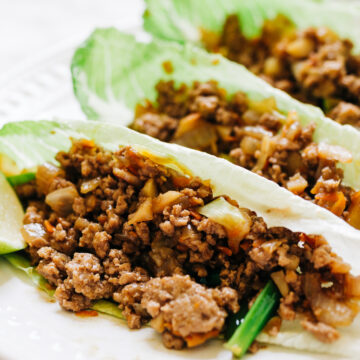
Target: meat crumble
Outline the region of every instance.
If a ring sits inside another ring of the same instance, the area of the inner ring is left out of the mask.
[[[317,28],[313,27],[302,30],[296,30],[292,23],[283,16],[279,15],[275,19],[266,21],[263,26],[261,34],[256,38],[248,39],[242,34],[241,25],[236,15],[229,15],[225,22],[220,36],[204,32],[203,40],[207,49],[214,52],[219,52],[231,60],[242,64],[255,74],[261,77],[272,85],[285,91],[302,101],[320,106],[328,116],[341,124],[349,124],[360,128],[360,55],[352,55],[353,43],[347,39],[341,39],[329,29],[322,27]]]
[[[183,84],[177,89],[172,81],[167,82],[161,81],[155,86],[158,93],[156,105],[148,102],[144,105],[138,105],[132,128],[167,142],[171,142],[203,151],[225,158],[262,176],[273,181],[305,199],[309,200],[329,210],[348,221],[353,227],[360,228],[360,193],[343,184],[343,171],[336,165],[353,161],[351,154],[343,148],[323,143],[318,144],[313,141],[314,125],[302,126],[295,112],[290,112],[287,118],[277,111],[275,102],[272,98],[257,102],[250,101],[243,92],[238,92],[229,98],[224,90],[218,87],[217,83],[213,81],[203,83],[194,82],[191,88]]]
[[[165,346],[177,349],[198,345],[224,331],[227,315],[239,311],[239,303],[253,299],[271,277],[278,287],[282,297],[278,313],[281,319],[301,319],[303,326],[322,341],[331,342],[340,337],[336,327],[350,324],[359,310],[352,298],[359,295],[356,279],[349,274],[350,267],[335,255],[322,237],[293,232],[283,227],[267,227],[264,220],[248,209],[239,209],[234,201],[229,199],[232,208],[242,213],[246,221],[237,244],[223,225],[201,214],[201,208],[215,201],[209,182],[184,175],[158,164],[127,146],[113,153],[100,148],[88,140],[76,140],[69,152],[59,152],[56,157],[59,165],[45,164],[38,167],[35,182],[16,189],[26,207],[22,232],[28,246],[27,251],[36,270],[55,287],[55,298],[64,309],[77,312],[89,308],[97,299],[108,299],[119,304],[130,328],[139,328],[147,322],[162,335]],[[217,275],[218,284],[210,284],[208,278]],[[323,288],[324,283],[332,285]]]

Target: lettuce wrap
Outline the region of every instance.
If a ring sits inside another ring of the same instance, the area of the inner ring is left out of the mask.
[[[190,41],[204,47],[210,52],[219,52],[233,61],[243,64],[250,70],[267,81],[272,85],[285,91],[301,101],[319,106],[331,118],[341,124],[349,124],[358,128],[360,124],[359,81],[359,40],[358,40],[360,8],[356,3],[341,4],[333,1],[315,1],[311,0],[286,2],[278,1],[207,1],[206,5],[209,10],[205,13],[200,10],[202,3],[187,1],[150,1],[144,15],[144,27],[151,33],[162,38],[182,42]]]
[[[203,180],[210,180],[211,188],[215,197],[225,194],[238,203],[240,207],[250,208],[263,218],[269,226],[283,226],[293,231],[305,232],[309,234],[320,234],[325,237],[334,252],[352,266],[352,275],[360,275],[360,268],[356,256],[360,239],[359,232],[331,213],[286,191],[275,184],[257,175],[220,158],[172,144],[167,144],[148,137],[116,124],[92,121],[75,121],[58,123],[53,121],[25,121],[5,125],[0,132],[1,169],[7,176],[16,175],[22,172],[34,170],[36,166],[46,162],[54,162],[54,155],[61,150],[68,151],[71,145],[71,139],[88,139],[111,151],[116,151],[119,146],[130,146],[144,156],[149,157],[155,162],[180,173],[199,177]],[[284,323],[284,330],[275,338],[262,333],[257,340],[262,342],[278,344],[292,348],[339,355],[353,356],[360,350],[356,334],[357,322],[340,332],[344,335],[335,344],[321,344],[310,335],[300,331],[296,322]],[[37,285],[43,286],[43,281],[22,258],[16,255],[8,255],[11,263],[29,274]],[[217,219],[219,215],[213,201],[212,206],[205,206],[202,212]],[[107,313],[113,313],[111,303],[95,304],[95,309]],[[219,203],[228,203],[218,198]],[[224,227],[229,222],[227,218]]]
[[[219,87],[224,88],[229,99],[239,91],[246,95],[250,102],[265,101],[270,98],[276,101],[277,114],[290,118],[294,110],[304,128],[313,122],[316,126],[312,141],[318,144],[323,143],[340,146],[351,154],[353,160],[339,165],[344,171],[343,184],[352,187],[354,191],[359,190],[359,147],[360,133],[352,127],[339,125],[324,116],[319,109],[296,101],[286,94],[272,87],[246,70],[243,66],[233,63],[218,55],[212,55],[188,44],[184,46],[164,42],[157,40],[147,44],[138,42],[131,36],[123,34],[114,29],[100,29],[95,31],[83,45],[78,48],[73,57],[72,70],[75,93],[86,115],[90,118],[115,121],[125,125],[132,124],[139,104],[146,106],[147,102],[156,103],[158,94],[156,88],[160,81],[174,81],[176,88],[183,84],[190,88],[195,80],[202,83],[211,80],[216,81]]]

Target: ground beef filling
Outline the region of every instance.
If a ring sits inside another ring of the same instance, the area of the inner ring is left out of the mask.
[[[221,53],[233,61],[243,64],[250,70],[264,79],[272,85],[285,91],[302,101],[314,104],[323,108],[327,115],[342,124],[349,124],[360,128],[360,55],[354,55],[350,52],[354,46],[350,40],[340,38],[327,28],[309,28],[298,31],[285,17],[279,16],[273,20],[265,22],[260,35],[253,39],[246,39],[241,32],[239,21],[237,15],[231,15],[226,20],[220,37],[204,32],[204,42],[208,50]]]
[[[27,207],[22,232],[28,246],[27,250],[37,270],[55,289],[55,298],[64,309],[78,311],[89,308],[97,299],[109,299],[119,304],[130,328],[138,328],[149,321],[152,327],[162,333],[164,344],[170,348],[192,347],[220,334],[225,328],[227,315],[238,311],[240,301],[252,300],[271,277],[277,285],[282,295],[279,316],[283,319],[299,318],[307,329],[324,342],[331,342],[338,338],[337,326],[350,324],[357,312],[357,308],[350,298],[357,292],[345,285],[355,280],[349,274],[349,267],[334,255],[324,239],[318,236],[309,236],[278,227],[268,228],[262,219],[248,209],[242,209],[248,220],[248,229],[235,249],[223,226],[200,214],[198,208],[214,200],[210,186],[196,178],[187,177],[157,164],[128,147],[113,153],[99,148],[88,140],[75,141],[69,153],[59,152],[56,157],[61,167],[49,164],[39,165],[35,182],[16,189]]]
[[[323,143],[317,144],[313,142],[314,124],[302,127],[295,113],[289,113],[287,118],[277,112],[275,103],[271,98],[257,103],[249,101],[244,93],[238,92],[230,99],[226,98],[226,93],[213,82],[200,83],[195,82],[191,88],[183,85],[176,89],[173,82],[160,82],[155,86],[158,92],[157,107],[149,102],[144,106],[138,106],[132,127],[136,130],[165,141],[174,143],[204,151],[227,159],[275,182],[302,197],[328,209],[338,216],[342,217],[355,227],[360,229],[360,193],[342,184],[343,171],[336,164],[352,162],[351,154],[341,147],[328,145]]]

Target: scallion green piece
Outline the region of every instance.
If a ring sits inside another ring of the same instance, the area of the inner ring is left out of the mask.
[[[226,348],[232,351],[235,356],[239,358],[244,355],[249,347],[268,321],[274,314],[279,304],[280,294],[275,284],[270,280],[258,296],[251,308],[248,312],[243,320],[229,340],[225,345]]]
[[[247,303],[244,302],[240,304],[240,309],[237,313],[231,314],[227,317],[226,322],[226,326],[224,335],[226,340],[229,340],[235,332],[238,327],[242,324],[249,310],[248,311]]]
[[[19,175],[9,176],[8,175],[7,180],[10,184],[10,185],[14,187],[20,185],[27,183],[34,179],[35,179],[35,173],[31,172],[22,174]]]

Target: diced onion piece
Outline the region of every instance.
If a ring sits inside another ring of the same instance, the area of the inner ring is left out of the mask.
[[[157,195],[157,189],[156,184],[154,178],[151,178],[147,180],[144,186],[141,190],[140,192],[140,196],[155,198]]]
[[[273,136],[272,132],[269,131],[260,126],[245,126],[242,130],[243,134],[249,136],[256,138],[260,140],[264,137],[266,136],[271,137]]]
[[[295,110],[291,110],[287,113],[285,127],[287,127],[287,128],[293,124],[295,122],[299,122],[299,118],[298,114]]]
[[[217,132],[221,139],[225,140],[229,138],[230,135],[233,128],[232,126],[218,125],[216,125],[216,128]]]
[[[65,216],[69,215],[72,211],[72,207],[75,199],[78,195],[76,188],[72,186],[68,186],[70,187],[61,188],[50,193],[46,196],[45,200],[46,204],[50,206],[53,210],[61,216]]]
[[[261,113],[257,112],[258,111],[248,109],[248,110],[245,111],[242,116],[242,120],[246,125],[253,126],[258,124],[261,116]]]
[[[329,28],[322,26],[320,26],[316,28],[316,37],[323,43],[332,43],[338,40],[339,38],[339,36]]]
[[[290,153],[289,151],[286,161],[286,169],[288,174],[295,174],[301,170],[304,166],[303,167],[303,162],[301,154],[297,151],[291,151]]]
[[[314,186],[310,191],[313,195],[320,194],[322,191],[323,193],[324,183],[331,185],[335,188],[340,184],[340,180],[330,179],[324,180],[322,176],[320,176],[317,180],[316,184]],[[330,193],[325,193],[328,194]]]
[[[191,180],[191,178],[186,176],[178,175],[180,176],[173,176],[172,179],[173,183],[175,187],[178,187],[183,188],[181,187],[186,187],[190,184]]]
[[[21,233],[23,237],[23,238],[28,245],[33,246],[37,248],[39,248],[47,245],[46,235],[47,236],[44,226],[38,223],[31,223],[29,224],[25,224],[21,229]]]
[[[282,131],[282,133],[288,140],[293,141],[301,135],[301,126],[299,121],[295,120],[290,120],[292,121],[287,122],[283,128]],[[297,115],[297,113],[293,112],[289,112],[288,117],[289,118],[298,116]],[[295,113],[295,115],[291,115],[294,113]]]
[[[216,143],[217,139],[217,134],[216,130],[214,126],[206,122],[201,120],[201,124],[185,133],[181,136],[173,140],[172,142],[183,146],[195,149],[202,150],[207,148]]]
[[[290,178],[286,185],[288,190],[297,195],[298,195],[304,192],[304,191],[308,185],[308,182],[299,174],[301,173],[296,173],[295,175]]]
[[[297,269],[299,265],[300,259],[299,257],[293,254],[288,254],[287,256],[287,260],[288,260],[286,265],[285,266],[286,269],[289,270],[295,270]]]
[[[152,208],[153,208],[152,200],[149,196],[143,203],[142,202],[138,208],[135,213],[129,215],[129,219],[131,219],[127,222],[131,225],[140,222],[149,221],[153,219],[153,212]]]
[[[360,298],[360,276],[356,276],[356,277],[349,274],[346,277],[345,293],[349,296],[352,297]]]
[[[83,182],[81,185],[80,191],[83,195],[84,194],[88,193],[94,190],[100,185],[101,181],[100,177],[99,177]]]
[[[347,218],[346,219],[349,224],[358,229],[360,229],[360,191],[357,192],[351,196],[351,205],[349,206]]]
[[[157,317],[153,318],[150,322],[150,326],[160,333],[164,332],[165,328],[164,323],[163,313],[160,313]]]
[[[38,166],[36,174],[36,183],[37,187],[41,193],[46,194],[48,193],[49,187],[52,182],[56,177],[60,176],[64,176],[64,170],[63,170],[56,166],[52,164],[49,163],[45,163],[39,166]]]
[[[282,70],[282,65],[280,59],[279,59],[275,57],[269,57],[265,60],[264,67],[264,74],[269,76],[274,77],[279,74]]]
[[[186,226],[182,227],[180,237],[178,238],[178,242],[181,244],[186,245],[199,242],[200,240],[201,242],[201,234],[198,232],[194,231],[193,227],[189,224]]]
[[[349,151],[342,147],[337,145],[331,145],[321,142],[318,146],[318,154],[320,158],[327,160],[331,160],[338,161],[342,163],[351,163],[352,161],[352,155]]]
[[[183,194],[177,191],[170,190],[165,193],[163,193],[159,195],[154,199],[153,200],[152,204],[154,213],[161,213],[165,208],[166,207],[174,204],[180,200],[183,196]]]
[[[124,169],[117,168],[113,168],[113,173],[116,177],[125,181],[132,185],[137,186],[139,186],[141,183],[137,176],[136,176],[130,172]]]
[[[274,240],[269,240],[264,242],[261,244],[261,248],[266,252],[271,255],[272,254],[283,244],[283,242],[282,240],[272,239]],[[255,243],[254,244],[255,246]]]
[[[283,297],[287,296],[289,292],[289,287],[286,281],[284,272],[281,270],[277,272],[275,272],[270,275],[272,279],[278,288],[280,292]]]
[[[296,58],[303,58],[308,56],[313,50],[315,45],[314,43],[311,39],[303,37],[304,38],[298,38],[289,43],[286,48],[286,52],[290,55]]]
[[[252,224],[251,218],[246,211],[235,206],[226,201],[223,197],[220,197],[200,208],[198,210],[199,213],[216,222],[224,226],[227,231],[228,239],[228,244],[233,253],[237,253],[239,249],[239,244],[246,236],[249,232]]]
[[[249,136],[244,136],[242,140],[241,141],[240,146],[244,154],[253,155],[260,147],[260,141],[256,138]]]
[[[271,156],[275,148],[275,144],[271,138],[267,136],[265,136],[262,140],[260,152],[260,155],[255,166],[253,167],[252,171],[256,172],[263,169],[266,166],[268,158]]]
[[[277,109],[275,97],[271,97],[258,101],[250,101],[249,104],[249,108],[258,112],[259,113],[271,113],[272,111]]]
[[[180,137],[186,133],[202,125],[203,121],[202,123],[201,117],[199,113],[192,113],[182,118],[179,122],[179,124],[174,135],[175,140],[176,139]]]
[[[292,141],[298,137],[301,133],[301,125],[300,125],[298,113],[296,111],[292,110],[293,111],[289,111],[286,117],[286,122],[285,120],[284,125],[281,129],[280,136],[281,138],[285,138],[291,141]]]
[[[312,309],[315,315],[318,320],[334,327],[350,325],[358,311],[357,307],[352,304],[341,301],[324,292],[321,288],[320,276],[318,274],[310,273],[306,273],[304,279],[304,292],[306,297],[309,301]]]

